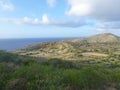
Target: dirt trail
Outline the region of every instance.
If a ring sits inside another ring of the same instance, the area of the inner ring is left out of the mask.
[[[109,55],[100,53],[94,52],[85,52],[81,54],[84,56],[96,56],[103,57],[107,57]]]

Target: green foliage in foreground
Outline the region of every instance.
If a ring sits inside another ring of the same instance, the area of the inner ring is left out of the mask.
[[[0,90],[108,90],[108,88],[114,88],[115,90],[119,90],[120,88],[120,66],[118,65],[119,66],[112,65],[108,67],[106,66],[95,66],[97,65],[91,66],[86,65],[88,66],[83,65],[80,63],[78,63],[70,61],[65,61],[54,59],[47,60],[42,58],[35,58],[22,56],[10,54],[11,53],[6,53],[1,51],[0,54]]]

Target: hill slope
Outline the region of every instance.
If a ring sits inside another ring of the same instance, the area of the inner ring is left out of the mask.
[[[106,34],[101,34],[93,36],[90,37],[86,39],[88,42],[93,43],[107,43],[111,42],[109,43],[115,42],[119,42],[119,37],[110,33],[104,33]]]
[[[119,49],[120,47],[120,41],[119,37],[118,37],[114,35],[109,33],[104,33],[106,34],[101,34],[93,36],[87,38],[68,40],[66,40],[58,42],[50,42],[38,44],[29,46],[25,48],[21,49],[15,51],[15,53],[18,53],[22,55],[26,55],[38,57],[56,58],[71,60],[75,60],[86,59],[86,56],[103,57],[103,56],[106,57],[110,55],[111,53],[120,51]],[[89,52],[89,56],[88,54]]]
[[[101,60],[107,61],[106,65],[103,63],[95,64],[90,64],[89,62],[85,63],[83,62],[65,61],[57,59],[33,58],[35,57],[22,56],[15,54],[7,53],[9,52],[0,51],[0,90],[120,90],[120,84],[119,86],[120,78],[120,63],[119,56],[118,59],[117,64],[111,63],[108,66],[109,61],[112,61],[108,59],[101,58]],[[118,58],[113,58],[116,60]]]
[[[117,36],[113,34],[109,33],[103,33],[105,34],[100,34],[86,38],[80,39],[74,39],[70,41],[75,42],[84,42],[82,41],[86,42],[85,41],[89,43],[107,43],[120,42],[120,38]]]

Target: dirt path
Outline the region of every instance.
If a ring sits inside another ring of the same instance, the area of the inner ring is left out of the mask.
[[[100,53],[94,52],[85,52],[81,54],[84,56],[96,56],[103,57],[107,57],[109,55]]]

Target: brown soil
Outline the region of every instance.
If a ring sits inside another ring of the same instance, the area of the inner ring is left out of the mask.
[[[109,55],[106,54],[94,52],[85,52],[81,54],[84,56],[96,56],[103,57],[107,57]]]

